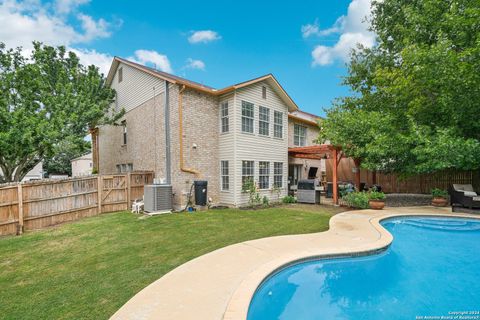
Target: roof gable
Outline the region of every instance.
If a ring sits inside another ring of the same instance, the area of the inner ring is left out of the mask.
[[[156,77],[171,83],[183,85],[192,89],[217,96],[232,92],[238,89],[243,88],[262,81],[266,81],[285,103],[288,107],[289,111],[294,111],[299,109],[295,102],[293,100],[283,88],[272,74],[268,74],[263,76],[226,87],[220,90],[192,81],[167,73],[153,69],[131,61],[118,57],[114,57],[105,83],[109,86],[112,82],[118,67],[122,63],[123,63],[137,69]]]

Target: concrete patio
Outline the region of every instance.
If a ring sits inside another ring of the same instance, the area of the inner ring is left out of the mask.
[[[113,315],[111,319],[203,319],[207,320],[218,319],[246,319],[249,303],[258,285],[269,275],[286,265],[306,259],[332,256],[369,254],[387,248],[393,240],[392,236],[378,224],[381,220],[389,217],[414,215],[480,218],[475,215],[452,213],[450,208],[417,207],[407,208],[387,208],[381,211],[367,210],[343,212],[332,217],[330,221],[330,230],[320,233],[272,237],[243,242],[222,248],[192,260],[173,270],[138,293]]]

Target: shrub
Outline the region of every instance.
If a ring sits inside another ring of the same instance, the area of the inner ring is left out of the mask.
[[[376,191],[372,191],[368,193],[368,196],[369,200],[375,200],[382,201],[386,199],[385,193]]]
[[[247,179],[242,186],[242,190],[243,192],[247,192],[249,195],[249,203],[252,207],[256,204],[260,204],[261,200],[260,194],[257,192],[257,188],[255,182],[251,179]]]
[[[349,207],[362,209],[366,209],[369,207],[368,200],[369,202],[369,197],[367,193],[365,192],[352,192],[345,194],[342,198],[347,204]]]
[[[433,188],[431,191],[432,197],[437,198],[442,198],[446,199],[448,196],[448,192],[445,190],[437,188]]]
[[[286,195],[288,196],[283,197],[282,202],[285,203],[296,203],[297,201],[295,197],[290,195]]]
[[[262,200],[262,203],[264,207],[267,207],[269,204],[269,200],[267,196],[264,196]]]

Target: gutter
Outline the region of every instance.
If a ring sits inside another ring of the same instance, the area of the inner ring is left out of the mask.
[[[200,172],[194,169],[190,168],[186,168],[184,165],[183,139],[183,108],[182,104],[183,100],[183,93],[187,87],[183,84],[179,91],[178,98],[178,105],[179,127],[179,134],[180,162],[180,167],[181,171],[189,173],[196,175],[196,176],[200,174]]]

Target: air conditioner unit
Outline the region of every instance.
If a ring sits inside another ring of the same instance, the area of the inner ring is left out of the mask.
[[[152,214],[163,213],[167,213],[172,211],[172,186],[165,184],[158,184],[154,185],[144,185],[144,211]]]

